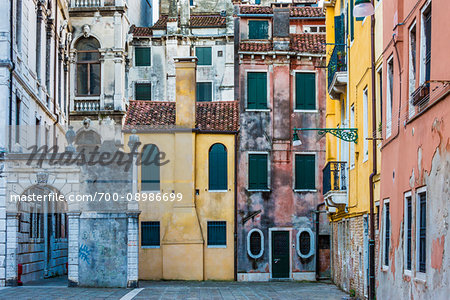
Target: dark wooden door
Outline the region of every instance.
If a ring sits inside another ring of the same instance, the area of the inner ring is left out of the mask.
[[[290,263],[289,259],[290,257],[289,253],[290,249],[289,240],[289,231],[273,231],[272,234],[272,278],[289,278],[290,268]]]

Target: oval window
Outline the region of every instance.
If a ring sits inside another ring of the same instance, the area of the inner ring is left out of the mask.
[[[257,229],[253,229],[248,233],[247,240],[247,247],[248,255],[253,258],[257,258],[261,257],[264,251],[264,237],[261,230]]]
[[[299,256],[303,258],[307,258],[314,254],[314,236],[312,231],[308,228],[303,228],[305,229],[300,229],[298,233],[297,234],[297,252]]]

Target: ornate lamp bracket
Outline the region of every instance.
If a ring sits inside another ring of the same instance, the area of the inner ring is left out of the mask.
[[[317,131],[317,134],[321,136],[326,135],[324,134],[329,133],[344,141],[357,143],[358,136],[358,132],[357,128],[294,128],[294,135],[298,131]]]

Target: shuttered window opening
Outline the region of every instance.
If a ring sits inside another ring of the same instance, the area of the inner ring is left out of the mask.
[[[197,65],[212,65],[212,48],[210,47],[196,47],[196,55],[198,60]]]
[[[390,210],[389,203],[385,203],[384,205],[385,215],[385,234],[384,260],[384,265],[389,266],[389,259],[390,239]]]
[[[227,190],[227,151],[226,147],[222,144],[215,144],[210,148],[209,155],[209,190]]]
[[[151,100],[151,83],[136,83],[135,86],[135,100]]]
[[[208,238],[207,242],[208,246],[226,246],[226,221],[208,221],[207,224],[207,238]]]
[[[160,222],[158,221],[148,221],[144,222],[141,222],[141,246],[160,246]]]
[[[141,164],[141,191],[160,191],[160,154],[159,150],[157,146],[153,144],[149,144],[144,146],[142,151]]]
[[[135,50],[135,66],[150,66],[151,64],[151,48],[149,47],[136,47]]]
[[[248,72],[247,75],[247,109],[267,109],[267,73],[263,72]]]
[[[295,154],[295,184],[294,188],[297,190],[315,190],[315,154]]]
[[[421,272],[425,273],[426,271],[426,199],[427,201],[426,193],[420,193],[419,196],[419,272]]]
[[[197,83],[196,96],[196,100],[200,102],[205,102],[212,101],[212,83],[210,82],[199,82]]]
[[[302,110],[316,110],[316,84],[315,73],[306,73],[297,72],[295,75],[295,109]]]
[[[248,21],[248,31],[249,29],[248,38],[251,39],[258,39],[262,40],[264,39],[268,39],[268,21],[260,20],[251,20],[253,21]]]
[[[264,189],[268,189],[268,154],[249,154],[249,175],[248,189],[252,190]]]

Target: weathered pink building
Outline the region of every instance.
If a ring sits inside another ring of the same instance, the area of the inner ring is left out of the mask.
[[[377,281],[377,299],[448,299],[450,294],[450,241],[449,237],[450,179],[450,78],[448,49],[450,45],[450,0],[393,0],[384,2],[383,7],[384,44],[383,83],[383,113],[382,122],[383,132],[381,182],[381,199],[379,255]]]
[[[236,99],[240,100],[240,134],[237,158],[237,239],[237,280],[262,281],[273,279],[316,280],[316,275],[329,277],[330,231],[326,217],[316,222],[318,205],[323,201],[322,190],[322,170],[325,160],[325,139],[320,139],[315,132],[302,133],[300,137],[303,144],[297,147],[292,146],[293,128],[312,128],[325,127],[325,33],[325,16],[322,8],[316,7],[316,0],[311,0],[298,5],[285,3],[274,3],[270,6],[256,5],[236,5],[235,36]]]

